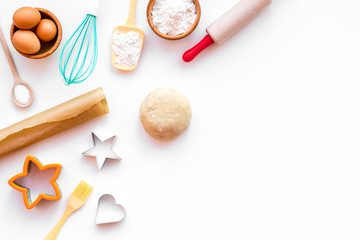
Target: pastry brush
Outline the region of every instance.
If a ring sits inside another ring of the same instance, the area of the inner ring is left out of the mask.
[[[56,225],[46,237],[44,240],[55,240],[61,228],[69,216],[84,205],[88,197],[94,188],[82,180],[80,183],[73,192],[70,196],[68,200],[67,207],[63,215],[59,221]]]

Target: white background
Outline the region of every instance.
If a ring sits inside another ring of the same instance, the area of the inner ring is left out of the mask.
[[[175,42],[161,39],[151,31],[146,20],[147,0],[139,0],[137,4],[137,25],[145,31],[146,39],[139,67],[132,74],[115,71],[111,65],[110,45],[112,28],[125,23],[130,1],[102,0],[98,18],[99,60],[94,73],[85,83],[65,87],[58,69],[58,60],[64,43],[84,18],[86,0],[65,0],[59,1],[31,0],[7,1],[1,0],[0,21],[21,77],[34,88],[35,100],[30,109],[20,110],[14,106],[10,98],[13,79],[3,51],[0,49],[0,129],[100,86],[104,89],[110,108],[110,114],[1,158],[0,165],[0,239],[43,239],[63,213],[68,197],[82,178],[96,187],[84,207],[69,218],[57,239],[118,239],[135,240],[144,239],[169,240],[197,239],[258,240],[262,239],[297,240],[360,239],[360,173],[360,115],[359,111],[360,97],[359,65],[360,61],[360,0],[276,0],[253,22],[223,45],[210,47],[191,63],[182,63],[181,55],[205,35],[205,28],[234,4],[238,0],[201,0],[202,14],[198,27],[189,37]],[[40,60],[25,59],[10,44],[9,33],[13,11],[25,5],[46,8],[53,12],[62,23],[64,36],[59,49],[50,57]],[[174,88],[187,96],[192,105],[193,117],[190,127],[180,138],[168,143],[153,141],[143,130],[138,115],[140,103],[151,91],[160,87]],[[25,209],[20,193],[11,188],[6,181],[20,171],[27,154],[35,155],[43,164],[62,163],[63,170],[58,181],[64,197],[58,202],[44,202],[30,211]],[[93,159],[82,157],[81,153],[92,146],[91,131],[96,132],[102,140],[117,134],[115,150],[122,158],[122,162],[109,162],[100,172]],[[97,201],[103,193],[112,193],[127,210],[127,217],[123,223],[100,227],[94,224]]]

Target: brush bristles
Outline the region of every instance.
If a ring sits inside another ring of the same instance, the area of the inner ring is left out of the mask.
[[[73,192],[72,195],[73,195],[82,201],[86,201],[86,200],[92,191],[93,189],[94,188],[87,183],[83,181],[80,182],[80,183]]]

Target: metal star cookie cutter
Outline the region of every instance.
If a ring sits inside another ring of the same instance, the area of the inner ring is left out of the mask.
[[[105,161],[108,159],[117,160],[121,160],[121,158],[114,152],[113,147],[116,140],[117,136],[115,135],[104,141],[100,140],[94,132],[92,132],[93,143],[94,145],[93,147],[82,153],[82,155],[86,156],[95,157],[97,162],[98,169],[101,170],[104,165]]]
[[[104,194],[99,198],[98,203],[97,211],[96,213],[95,224],[100,225],[100,224],[104,224],[120,222],[124,220],[126,216],[126,212],[124,207],[121,204],[117,203],[117,202],[114,196],[110,194]]]
[[[18,191],[22,192],[24,203],[27,209],[31,209],[37,205],[42,199],[52,201],[57,201],[61,199],[61,193],[58,185],[56,181],[60,174],[62,167],[60,164],[54,164],[42,165],[39,160],[34,157],[30,155],[26,157],[23,167],[23,172],[16,175],[11,178],[8,182],[11,187]],[[53,176],[50,181],[50,183],[54,190],[55,195],[46,194],[42,193],[39,194],[35,201],[32,201],[31,196],[31,189],[25,186],[23,186],[17,181],[21,178],[28,176],[31,170],[32,166],[36,166],[40,171],[44,171],[50,169],[55,168],[55,172]]]

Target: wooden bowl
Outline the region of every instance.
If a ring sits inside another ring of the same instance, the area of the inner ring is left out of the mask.
[[[16,48],[13,43],[13,36],[16,31],[20,29],[13,24],[12,25],[10,31],[10,35],[11,41],[15,49],[22,55],[28,58],[33,59],[39,59],[44,58],[52,54],[58,47],[61,41],[62,37],[62,28],[60,23],[56,16],[48,10],[40,8],[35,8],[40,12],[41,16],[41,19],[49,19],[53,21],[57,27],[57,34],[54,39],[48,42],[39,41],[41,42],[41,46],[40,51],[34,54],[27,54],[22,52],[17,49]],[[35,28],[32,29],[32,31],[35,32]]]
[[[149,24],[151,29],[159,36],[165,39],[172,40],[176,40],[181,39],[187,36],[193,32],[197,26],[200,20],[201,12],[200,4],[198,0],[193,0],[194,3],[196,8],[196,12],[197,16],[193,25],[185,33],[178,35],[167,35],[160,32],[157,27],[153,24],[152,19],[152,13],[153,6],[156,0],[150,0],[148,5],[147,8],[147,20]]]

